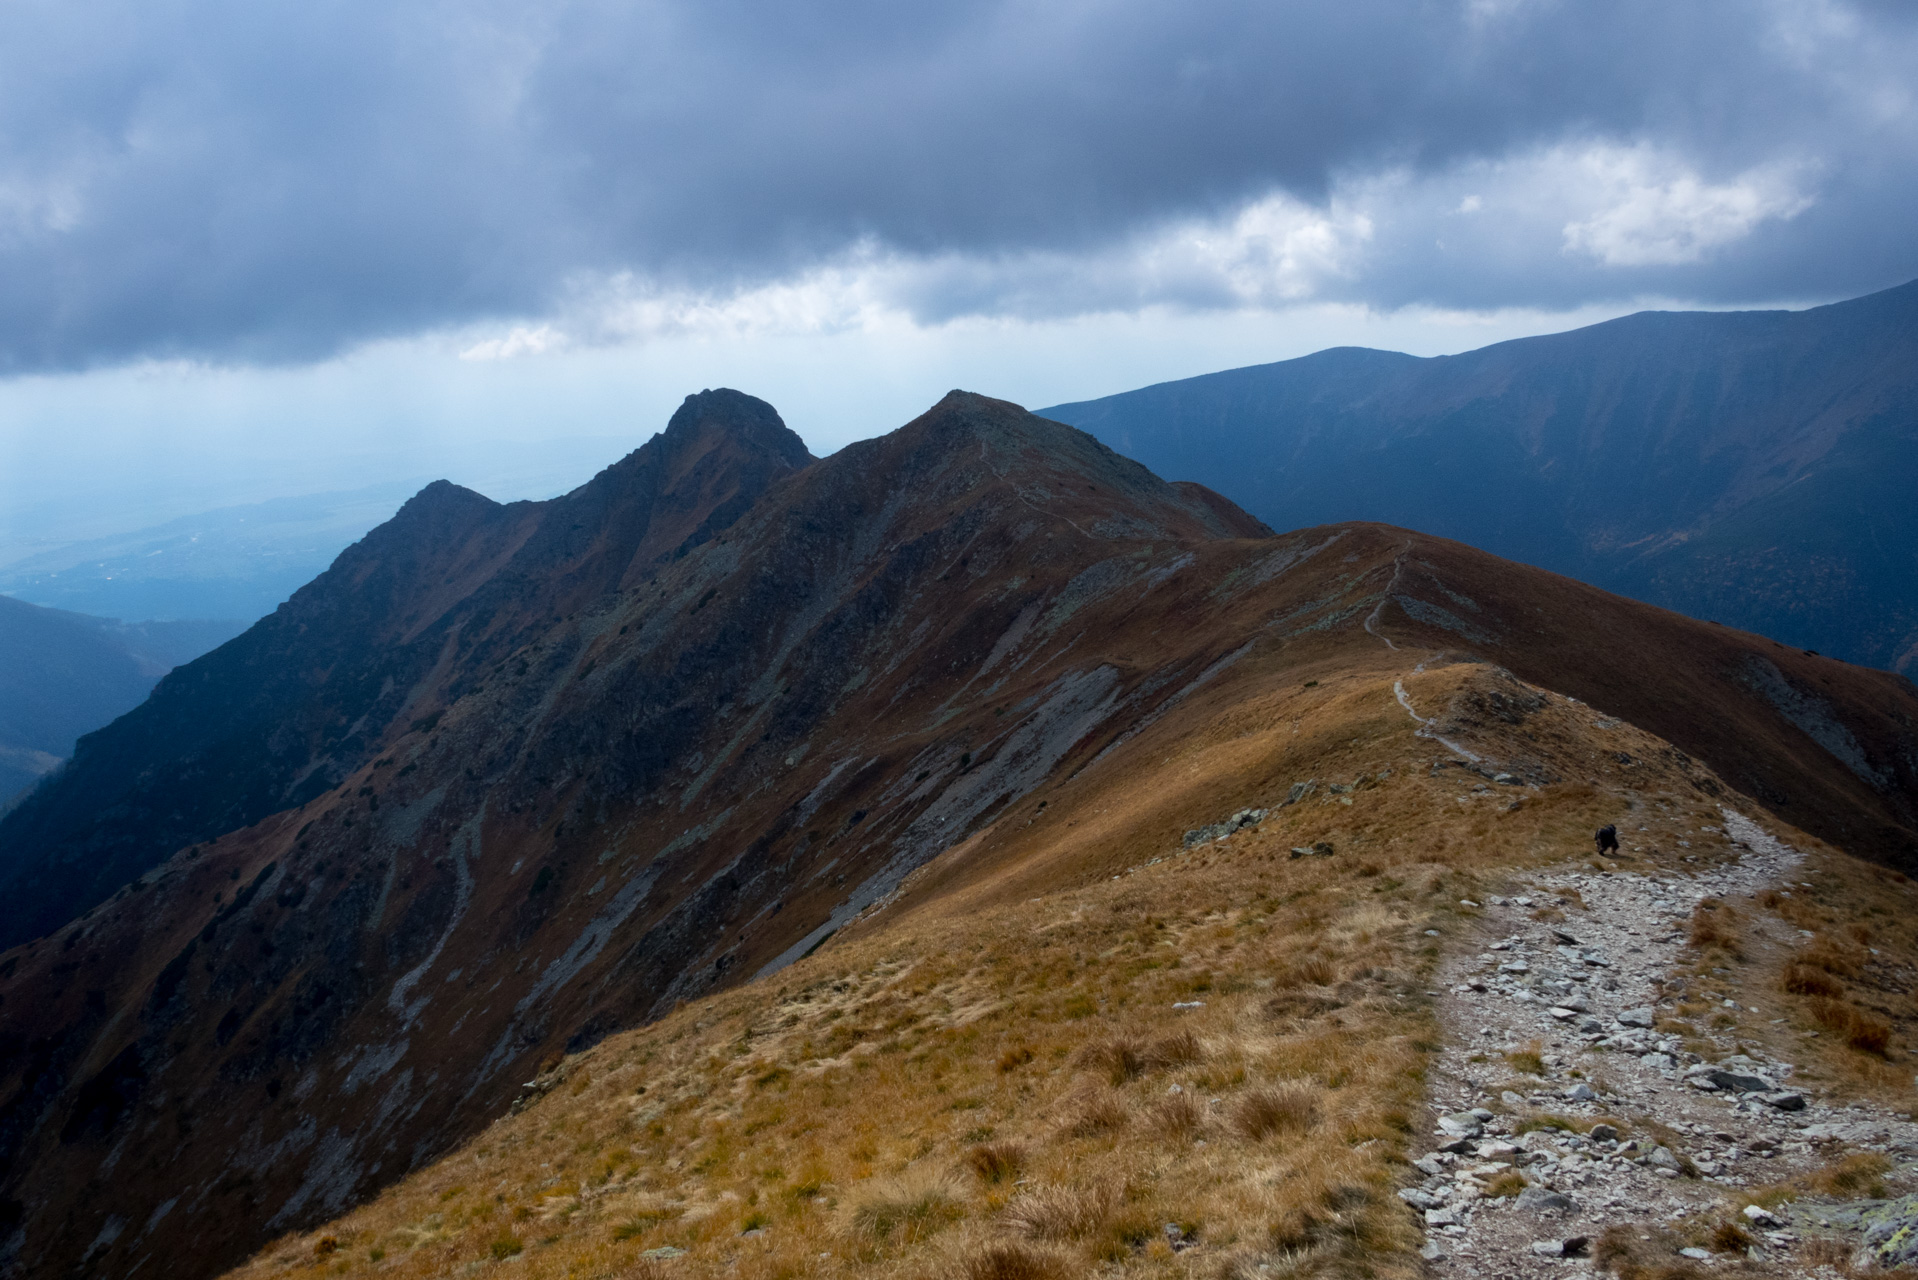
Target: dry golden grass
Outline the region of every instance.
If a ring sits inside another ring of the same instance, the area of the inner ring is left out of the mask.
[[[983,1143],[973,1146],[966,1154],[967,1163],[981,1182],[987,1185],[996,1185],[1015,1181],[1026,1165],[1026,1149],[1017,1142],[1002,1141],[995,1143]]]
[[[1290,1080],[1276,1084],[1254,1088],[1243,1093],[1234,1109],[1234,1123],[1240,1133],[1250,1141],[1257,1142],[1275,1134],[1297,1135],[1306,1133],[1316,1125],[1321,1114],[1320,1087],[1304,1081]]]
[[[1556,701],[1525,725],[1522,747],[1455,730],[1490,756],[1520,749],[1571,779],[1526,790],[1520,806],[1463,770],[1439,769],[1391,693],[1397,671],[1234,707],[1229,715],[1166,717],[1159,772],[1106,777],[1093,770],[1050,797],[1044,827],[1016,809],[998,823],[1018,840],[970,842],[964,865],[931,864],[895,905],[772,978],[688,1004],[658,1024],[618,1034],[556,1066],[566,1083],[324,1229],[338,1249],[316,1258],[317,1232],[287,1236],[240,1270],[251,1280],[319,1280],[321,1274],[423,1280],[509,1265],[516,1280],[581,1280],[641,1274],[667,1249],[670,1275],[769,1280],[835,1275],[1037,1280],[1085,1274],[1414,1277],[1420,1228],[1397,1199],[1439,1032],[1425,988],[1448,940],[1512,872],[1558,863],[1587,849],[1591,831],[1663,777],[1649,761],[1613,780],[1604,763],[1624,729],[1595,744],[1589,709]],[[1182,854],[1178,830],[1267,799],[1306,777],[1363,780],[1347,792],[1276,810],[1262,826]],[[1405,679],[1418,705],[1439,708],[1488,670],[1464,665]],[[1337,854],[1293,859],[1290,850],[1323,842]],[[521,1251],[496,1262],[492,1245],[510,1235]]]
[[[1040,1249],[1016,1241],[995,1241],[981,1248],[964,1261],[962,1274],[969,1280],[1057,1280],[1068,1273],[1068,1263],[1056,1251]]]

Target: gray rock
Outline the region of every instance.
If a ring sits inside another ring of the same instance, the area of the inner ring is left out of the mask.
[[[1806,1107],[1806,1102],[1802,1095],[1791,1091],[1777,1091],[1760,1095],[1760,1101],[1781,1111],[1803,1111]]]
[[[1420,1188],[1410,1187],[1398,1189],[1399,1198],[1416,1209],[1422,1211],[1439,1207],[1442,1202]]]
[[[1516,1199],[1515,1206],[1520,1211],[1536,1213],[1543,1212],[1568,1212],[1575,1209],[1574,1202],[1564,1194],[1541,1187],[1531,1186],[1522,1191]]]
[[[1641,1058],[1641,1062],[1648,1067],[1657,1070],[1670,1070],[1676,1066],[1676,1061],[1669,1055],[1662,1052],[1653,1052],[1645,1055]]]
[[[1675,1172],[1681,1169],[1681,1163],[1670,1149],[1661,1145],[1654,1148],[1647,1158],[1647,1164],[1656,1169],[1669,1170]]]
[[[1246,827],[1255,826],[1263,821],[1269,811],[1262,809],[1244,809],[1221,822],[1185,832],[1183,842],[1185,847],[1189,848],[1228,836]]]
[[[1512,1090],[1505,1090],[1501,1095],[1501,1102],[1507,1106],[1515,1107],[1524,1105],[1526,1098]]]
[[[1461,1155],[1470,1153],[1475,1145],[1472,1139],[1464,1137],[1456,1137],[1440,1144],[1435,1148],[1439,1152]]]
[[[1483,1107],[1468,1108],[1468,1113],[1483,1123],[1488,1123],[1495,1119],[1495,1113]]]
[[[1567,1100],[1575,1102],[1586,1102],[1594,1100],[1597,1096],[1594,1090],[1588,1085],[1583,1082],[1579,1082],[1562,1091],[1561,1096]]]
[[[1861,1216],[1866,1228],[1861,1251],[1879,1266],[1888,1270],[1907,1266],[1918,1261],[1918,1196],[1907,1196],[1866,1210]]]
[[[1616,1019],[1621,1025],[1645,1028],[1652,1028],[1655,1018],[1655,1010],[1649,1006],[1625,1010],[1616,1015]]]
[[[1420,1255],[1422,1259],[1433,1262],[1442,1261],[1448,1256],[1439,1241],[1429,1238],[1420,1248]]]
[[[1720,1090],[1743,1093],[1748,1092],[1772,1092],[1775,1088],[1774,1082],[1759,1076],[1742,1074],[1720,1069],[1711,1072],[1705,1077]]]
[[[1562,1257],[1564,1253],[1563,1240],[1541,1240],[1531,1242],[1530,1249],[1532,1254],[1545,1257]]]
[[[1428,1227],[1440,1227],[1457,1225],[1459,1219],[1455,1210],[1442,1208],[1424,1210],[1424,1219]]]
[[[1415,1167],[1429,1176],[1443,1176],[1449,1165],[1435,1153],[1421,1157],[1413,1162]]]
[[[1696,1260],[1709,1260],[1712,1256],[1709,1250],[1695,1246],[1691,1246],[1679,1250],[1679,1255]]]
[[[1618,1131],[1613,1125],[1601,1123],[1593,1126],[1588,1135],[1593,1141],[1615,1141],[1618,1137]]]
[[[1753,1204],[1745,1207],[1742,1214],[1754,1225],[1764,1229],[1776,1229],[1782,1227],[1782,1221],[1769,1211],[1760,1205]]]
[[[1469,1112],[1459,1112],[1442,1116],[1438,1121],[1438,1127],[1443,1133],[1456,1138],[1476,1138],[1482,1133],[1483,1123],[1478,1117]]]

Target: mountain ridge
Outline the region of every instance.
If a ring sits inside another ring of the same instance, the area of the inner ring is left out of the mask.
[[[311,799],[363,763],[386,727],[430,693],[395,694],[441,666],[443,645],[500,646],[501,602],[534,592],[538,608],[564,612],[730,521],[778,473],[810,458],[798,438],[735,392],[690,395],[660,436],[560,500],[503,504],[443,480],[427,486],[381,527],[343,552],[328,571],[239,638],[162,680],[148,701],[116,724],[83,738],[63,775],[0,820],[0,886],[32,905],[7,918],[0,945],[21,941],[94,904],[177,849]],[[578,543],[575,526],[620,512],[595,546]],[[736,414],[744,428],[737,441],[712,436],[714,413]],[[729,442],[744,452],[733,469],[719,457]],[[229,687],[253,691],[239,704],[216,692]],[[444,563],[421,551],[457,547]],[[95,820],[102,806],[118,812],[111,824]],[[515,568],[515,557],[532,559],[538,568]]]
[[[1918,476],[1918,281],[1876,294],[1803,312],[1702,313],[1644,312],[1561,334],[1517,339],[1458,355],[1424,358],[1346,347],[1039,411],[1090,430],[1161,472],[1206,482],[1277,528],[1368,518],[1448,536],[1672,608],[1875,665],[1907,669],[1918,639],[1918,530],[1897,495]]]
[[[1379,692],[1407,675],[1410,651],[1493,682],[1475,715],[1510,715],[1501,667],[1668,715],[1681,740],[1643,767],[1696,790],[1762,784],[1775,806],[1890,864],[1914,858],[1918,701],[1907,682],[1681,618],[1459,545],[1370,523],[1267,536],[1222,498],[1167,483],[1087,434],[986,397],[956,392],[898,431],[804,466],[775,448],[703,472],[696,458],[659,492],[697,494],[652,525],[622,503],[510,506],[437,485],[280,621],[255,628],[259,672],[293,672],[310,736],[287,733],[279,756],[233,748],[221,779],[281,807],[170,851],[110,897],[0,960],[0,1196],[16,1224],[0,1257],[30,1274],[86,1268],[186,1277],[236,1261],[275,1233],[323,1221],[496,1119],[545,1063],[782,965],[881,912],[938,856],[1042,823],[1082,786],[1157,775],[1162,736],[1311,688]],[[252,668],[212,662],[174,685],[185,718],[245,700]],[[1217,797],[1193,793],[1152,817],[1154,842],[1218,819]],[[182,776],[170,738],[152,726],[149,768],[162,788]],[[1565,768],[1536,753],[1509,763],[1542,786]],[[459,597],[456,632],[427,590],[482,583]],[[721,529],[710,514],[762,480],[759,498]],[[310,678],[336,648],[359,657],[328,672],[344,694]],[[1756,654],[1777,674],[1755,686],[1731,676]],[[613,479],[646,501],[638,463]],[[287,778],[325,783],[293,804]],[[1367,715],[1406,723],[1388,698]],[[361,655],[361,635],[394,640]],[[79,768],[67,802],[83,808]]]

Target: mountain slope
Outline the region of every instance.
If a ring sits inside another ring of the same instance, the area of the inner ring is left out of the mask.
[[[0,595],[0,810],[72,753],[76,739],[137,706],[165,672],[230,638],[241,629],[237,624],[186,621],[135,625],[43,608]]]
[[[665,432],[573,493],[549,502],[502,505],[442,481],[428,487],[279,609],[234,642],[171,675],[138,711],[84,742],[64,775],[0,821],[0,889],[23,905],[0,925],[0,946],[42,934],[129,882],[175,850],[317,797],[367,761],[395,723],[425,717],[481,681],[486,667],[585,602],[595,602],[727,526],[774,479],[811,461],[803,445],[764,403],[723,390],[688,398]]]
[[[1162,849],[1259,786],[1287,788],[1312,759],[1376,773],[1327,729],[1278,770],[1234,755],[1238,735],[1289,745],[1306,718],[1293,702],[1358,696],[1373,727],[1446,770],[1463,729],[1404,720],[1392,683],[1437,690],[1476,671],[1493,680],[1450,720],[1532,723],[1485,659],[1665,718],[1682,752],[1629,737],[1593,769],[1713,798],[1730,786],[1767,786],[1766,804],[1879,859],[1909,864],[1918,853],[1918,700],[1904,681],[1682,619],[1460,546],[1371,524],[1269,536],[1218,497],[1165,483],[1083,433],[962,392],[891,435],[771,473],[772,411],[736,393],[712,393],[675,421],[711,446],[646,454],[657,482],[512,509],[451,489],[429,491],[309,590],[306,629],[256,627],[284,647],[177,684],[183,707],[253,707],[286,671],[306,671],[306,702],[360,718],[277,754],[232,755],[228,782],[287,807],[179,850],[79,919],[0,958],[0,1193],[17,1225],[3,1255],[20,1271],[199,1275],[239,1259],[276,1232],[322,1221],[495,1120],[540,1066],[714,991],[787,966],[889,904],[941,852],[1004,901]],[[149,783],[131,746],[106,782],[129,776],[159,795],[200,760],[154,733]],[[1499,760],[1542,787],[1586,764],[1517,735]],[[1046,865],[1028,864],[1020,833],[1057,836]],[[302,799],[284,783],[324,768],[336,783]],[[1225,755],[1170,761],[1216,733]],[[345,693],[313,674],[335,654]],[[1099,808],[1135,806],[1123,828]]]
[[[1802,312],[1644,313],[1563,334],[1507,342],[1458,356],[1425,359],[1353,348],[1175,382],[1040,412],[1082,428],[1158,471],[1210,485],[1280,529],[1351,519],[1383,520],[1460,540],[1676,609],[1868,664],[1910,671],[1918,651],[1918,508],[1904,497],[1918,481],[1918,282],[1864,298]]]

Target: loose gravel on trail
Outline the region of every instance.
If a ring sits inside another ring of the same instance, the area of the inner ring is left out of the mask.
[[[1447,1037],[1432,1089],[1432,1148],[1416,1162],[1423,1179],[1398,1193],[1426,1224],[1425,1255],[1438,1275],[1507,1277],[1563,1274],[1592,1268],[1590,1242],[1615,1223],[1668,1228],[1681,1237],[1689,1224],[1735,1218],[1756,1241],[1748,1257],[1775,1275],[1813,1274],[1803,1244],[1820,1230],[1817,1207],[1779,1207],[1776,1217],[1741,1213],[1740,1188],[1772,1184],[1822,1164],[1829,1144],[1918,1156],[1918,1126],[1882,1108],[1828,1106],[1813,1089],[1793,1087],[1792,1064],[1739,1053],[1730,1036],[1715,1036],[1723,1055],[1687,1054],[1678,1038],[1653,1029],[1688,941],[1691,916],[1700,899],[1741,900],[1788,880],[1801,855],[1729,808],[1715,837],[1729,843],[1737,859],[1692,871],[1569,868],[1525,877],[1519,894],[1478,903],[1477,936],[1442,965],[1439,1013]],[[1583,905],[1548,923],[1535,920],[1572,892]],[[1706,1270],[1727,1260],[1693,1245],[1689,1257]],[[1708,984],[1694,980],[1686,998],[1699,1000]]]

